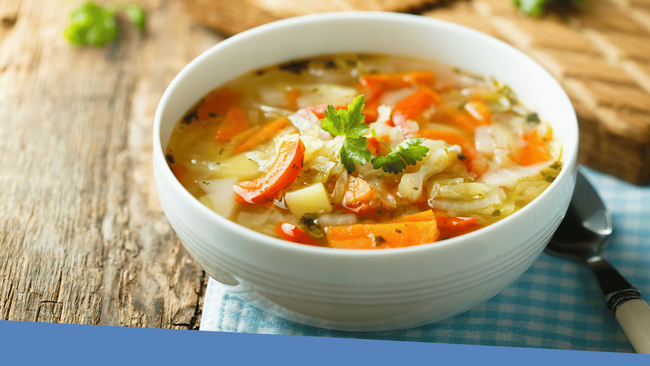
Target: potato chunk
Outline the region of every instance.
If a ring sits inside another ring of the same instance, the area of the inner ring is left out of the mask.
[[[205,197],[209,198],[212,207],[206,204],[204,197],[199,200],[205,205],[224,217],[229,218],[232,214],[237,204],[235,201],[235,194],[233,187],[238,181],[238,177],[233,177],[229,178],[198,181],[199,185],[207,194]]]
[[[285,201],[292,214],[297,218],[301,218],[306,213],[328,213],[333,211],[332,206],[329,200],[328,195],[323,183],[318,183],[296,191],[290,192],[285,195]]]

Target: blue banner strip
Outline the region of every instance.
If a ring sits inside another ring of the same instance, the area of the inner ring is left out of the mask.
[[[536,366],[579,365],[583,364],[596,365],[624,364],[629,365],[650,365],[650,355],[501,347],[329,338],[172,330],[131,328],[99,326],[0,321],[0,365],[26,365],[46,363],[50,365],[128,365],[132,364],[197,365],[213,364],[226,365],[325,365],[329,366],[350,365],[401,365],[422,364],[445,365],[517,365]]]

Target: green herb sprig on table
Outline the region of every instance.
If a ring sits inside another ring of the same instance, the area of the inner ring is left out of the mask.
[[[103,7],[90,1],[85,3],[71,13],[71,23],[65,31],[64,35],[73,45],[80,46],[91,45],[96,47],[100,47],[117,39],[119,32],[116,17],[119,8],[113,6]],[[123,8],[128,18],[139,30],[143,35],[145,32],[145,13],[138,5],[130,4]]]
[[[130,4],[125,7],[124,11],[131,22],[137,27],[141,34],[145,34],[146,30],[145,28],[146,24],[146,16],[144,10],[139,6],[135,4]]]
[[[344,136],[345,140],[340,151],[341,161],[349,174],[355,170],[355,162],[361,165],[371,162],[374,169],[382,169],[386,172],[398,174],[408,165],[414,165],[424,157],[429,150],[427,147],[421,145],[425,139],[408,138],[394,148],[377,138],[374,128],[371,133],[374,137],[392,151],[385,156],[380,156],[373,158],[367,147],[368,141],[365,136],[369,129],[365,122],[365,115],[362,111],[365,105],[364,95],[359,95],[348,105],[347,110],[343,109],[336,110],[332,105],[328,105],[325,114],[325,118],[321,120],[321,128],[325,131],[337,136]]]
[[[586,0],[512,0],[513,4],[518,8],[524,13],[528,15],[539,17],[545,14],[548,5],[555,3],[564,3],[562,4],[570,3],[577,6],[580,6],[584,4]]]

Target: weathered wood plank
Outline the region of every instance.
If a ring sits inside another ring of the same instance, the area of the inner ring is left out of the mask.
[[[148,16],[148,37],[141,36],[123,20],[120,40],[103,48],[72,48],[62,37],[71,9],[79,4],[73,2],[25,0],[3,0],[0,4],[0,305],[0,319],[13,320],[197,329],[205,275],[182,247],[161,210],[155,189],[151,164],[151,135],[155,109],[165,88],[183,66],[205,49],[219,41],[220,37],[192,23],[177,1],[142,1]]]
[[[287,18],[316,13],[344,11],[382,11],[415,12],[431,7],[445,0],[322,0],[316,1],[292,0],[183,0],[186,6],[186,10],[198,21],[212,28],[228,34],[236,34],[260,25]]]

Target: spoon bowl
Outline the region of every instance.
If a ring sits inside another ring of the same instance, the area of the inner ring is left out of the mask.
[[[594,189],[584,176],[578,171],[572,201],[563,220],[545,250],[554,255],[574,260],[580,262],[586,262],[591,258],[599,255],[601,250],[608,244],[613,228],[611,215]]]

